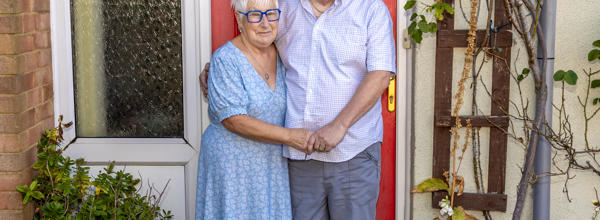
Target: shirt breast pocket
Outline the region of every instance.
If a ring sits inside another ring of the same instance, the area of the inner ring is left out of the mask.
[[[360,30],[359,28],[349,27],[341,31],[336,37],[335,41],[337,42],[333,43],[335,50],[335,56],[339,66],[352,67],[356,65],[362,66],[366,65],[367,41],[366,31]]]

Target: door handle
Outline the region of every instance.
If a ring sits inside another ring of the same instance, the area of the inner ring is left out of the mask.
[[[388,88],[388,111],[390,112],[394,112],[396,104],[395,103],[396,93],[396,89],[395,76],[391,76],[390,78],[390,82]]]

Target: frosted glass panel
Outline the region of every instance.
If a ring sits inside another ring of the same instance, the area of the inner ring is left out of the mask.
[[[175,0],[72,0],[71,8],[74,78],[77,137],[183,137],[183,81],[182,58],[181,13],[181,1]]]

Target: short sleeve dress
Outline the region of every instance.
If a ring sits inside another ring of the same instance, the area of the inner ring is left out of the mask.
[[[211,123],[203,135],[198,164],[196,219],[291,219],[291,207],[287,161],[282,155],[282,146],[278,144],[272,144],[254,141],[240,136],[227,130],[221,123],[224,119],[232,116],[244,114],[269,123],[280,126],[284,125],[286,106],[285,70],[279,58],[277,63],[276,86],[274,92],[254,69],[248,60],[239,49],[230,42],[228,42],[216,51],[212,57],[208,82],[209,115]]]

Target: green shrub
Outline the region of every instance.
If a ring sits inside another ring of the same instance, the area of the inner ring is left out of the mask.
[[[60,144],[63,140],[63,128],[70,127],[71,123],[63,124],[61,116],[57,128],[46,130],[37,144],[37,161],[32,167],[40,172],[30,185],[17,186],[17,190],[23,194],[23,203],[34,202],[36,207],[34,217],[36,219],[172,219],[171,211],[162,210],[158,205],[167,186],[158,195],[151,193],[157,189],[150,188],[145,195],[140,194],[138,186],[141,181],[123,170],[115,171],[113,162],[101,171],[95,179],[91,180],[89,173],[89,167],[84,167],[85,161],[81,159],[73,160],[62,155],[67,146],[61,148]]]

